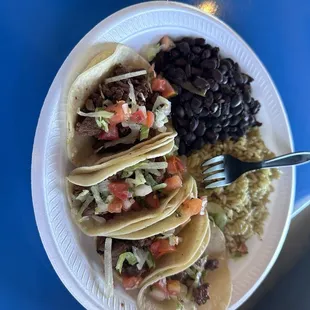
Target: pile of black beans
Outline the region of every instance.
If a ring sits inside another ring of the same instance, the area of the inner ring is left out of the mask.
[[[224,141],[229,138],[236,140],[240,137],[245,135],[251,127],[260,125],[255,116],[260,109],[260,103],[251,96],[251,83],[254,79],[241,71],[239,65],[230,58],[221,58],[219,47],[213,47],[205,42],[204,38],[196,38],[186,37],[174,42],[176,47],[168,52],[161,52],[157,54],[154,60],[156,72],[160,73],[173,84],[177,91],[178,95],[170,99],[172,103],[172,121],[180,139],[179,150],[179,155],[188,155],[194,150],[199,150],[207,143],[213,144],[218,140]],[[205,93],[205,96],[198,95],[183,88],[185,82],[199,92]]]

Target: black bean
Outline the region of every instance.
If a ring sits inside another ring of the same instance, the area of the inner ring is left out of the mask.
[[[213,93],[214,97],[214,101],[219,101],[222,97],[222,93],[220,92],[217,92]]]
[[[228,116],[230,112],[230,106],[229,102],[225,102],[222,106],[222,114],[226,116]]]
[[[198,76],[193,80],[192,84],[197,88],[200,89],[207,89],[207,91],[210,87],[209,83],[205,79]]]
[[[179,155],[185,155],[186,151],[186,147],[185,142],[181,140],[179,144],[179,148],[178,151]]]
[[[246,83],[244,84],[248,83],[248,76],[246,74],[242,74],[243,83]]]
[[[191,46],[195,45],[195,39],[191,37],[185,37],[181,40],[186,42]]]
[[[219,136],[219,139],[222,141],[224,141],[228,139],[229,137],[229,135],[225,132],[221,132]]]
[[[223,76],[222,84],[227,84],[228,82],[228,77],[227,76]]]
[[[238,115],[243,111],[243,107],[240,103],[240,105],[236,107],[231,109],[231,113],[236,116],[237,115]]]
[[[202,51],[202,48],[199,46],[193,46],[192,48],[192,52],[199,55]]]
[[[248,83],[250,83],[254,81],[254,79],[250,76],[246,74],[244,75],[247,75],[248,81]]]
[[[176,78],[177,77],[183,80],[185,77],[186,79],[186,76],[184,70],[181,68],[176,68],[175,71]]]
[[[219,48],[217,47],[213,47],[211,51],[213,56],[218,56],[219,54]]]
[[[242,73],[241,75],[240,71],[236,71],[233,73],[233,77],[236,83],[238,84],[242,84],[243,82]]]
[[[188,63],[187,62],[184,58],[179,58],[175,60],[175,65],[180,66],[184,66]]]
[[[262,123],[258,121],[256,121],[255,124],[255,126],[259,126],[258,127],[262,126]]]
[[[200,107],[192,107],[193,112],[199,117],[201,112],[202,112],[203,108],[202,106]]]
[[[239,137],[240,137],[244,136],[245,132],[245,129],[241,128],[240,128],[236,131],[236,135]]]
[[[184,128],[179,128],[178,131],[178,135],[181,137],[186,135],[187,134],[187,130]]]
[[[217,61],[214,59],[207,59],[201,62],[201,66],[202,68],[211,69],[215,69],[217,66]]]
[[[218,83],[214,83],[213,87],[210,89],[214,92],[217,92],[219,89],[219,84]]]
[[[257,114],[260,109],[261,105],[259,101],[255,100],[253,104],[253,108],[251,110],[252,114]]]
[[[206,49],[202,52],[201,57],[203,59],[208,59],[211,55],[211,53],[210,49]]]
[[[199,137],[203,136],[206,130],[206,126],[204,121],[200,121],[195,131],[196,136],[200,136]]]
[[[172,78],[176,76],[176,68],[174,67],[170,67],[167,71],[167,75]]]
[[[218,110],[214,113],[211,115],[217,118],[221,116],[221,106],[219,106]]]
[[[193,59],[192,64],[195,66],[199,66],[201,61],[200,57],[197,55],[195,55]]]
[[[197,97],[199,96],[194,96],[191,101],[191,106],[192,108],[196,107],[200,107],[202,104],[202,98]]]
[[[204,118],[202,117],[207,117],[210,113],[209,109],[205,108],[203,108],[203,109],[199,115],[199,117]]]
[[[193,132],[197,127],[199,123],[198,119],[194,118],[193,117],[190,121],[189,126],[189,130]]]
[[[221,87],[220,87],[222,92],[225,94],[229,95],[231,92],[231,87],[228,85],[221,85]]]
[[[251,93],[247,90],[245,90],[243,94],[243,99],[245,103],[249,104],[251,101]]]
[[[177,123],[178,123],[180,127],[185,128],[187,128],[189,124],[189,121],[182,118],[177,118]]]
[[[222,59],[220,63],[222,64],[220,65],[224,65],[227,66],[227,67],[229,70],[232,69],[233,65],[233,61],[231,61],[228,59]]]
[[[184,97],[184,101],[192,100],[190,99],[194,96],[193,95],[191,92],[185,91],[184,91],[182,95],[183,99]]]
[[[204,106],[206,107],[210,107],[213,102],[214,98],[213,97],[213,93],[212,91],[208,91],[205,96],[204,102]]]
[[[201,46],[203,46],[205,43],[205,39],[203,38],[196,38],[195,40],[195,44]]]
[[[247,121],[244,119],[242,119],[239,124],[240,127],[243,128],[248,127],[249,124],[248,121]]]
[[[233,87],[236,86],[236,83],[234,79],[233,78],[229,78],[228,80],[228,84]]]
[[[228,116],[226,117],[230,119],[233,117],[233,116],[230,112]]]
[[[206,131],[204,136],[207,141],[211,143],[215,143],[219,136],[219,134],[212,131]]]
[[[228,69],[227,65],[223,64],[225,65],[220,65],[219,70],[224,76],[227,72],[228,70]]]
[[[187,78],[190,78],[192,73],[191,65],[190,64],[186,64],[185,69],[185,73]]]
[[[235,126],[240,122],[241,118],[238,116],[233,116],[230,121],[230,126]]]
[[[175,113],[179,118],[184,118],[185,114],[184,108],[180,105],[177,107],[176,106]]]
[[[171,50],[170,53],[171,57],[174,58],[178,58],[180,55],[180,53],[178,49],[175,48]]]
[[[255,122],[255,117],[251,115],[249,115],[249,120],[248,121],[250,126],[253,126],[254,125],[256,121]]]
[[[216,82],[221,83],[223,79],[223,75],[218,69],[214,69],[213,71],[212,69],[212,76]]]
[[[193,116],[193,112],[189,103],[190,102],[185,102],[184,106],[185,112],[188,118],[192,118]]]
[[[236,108],[238,106],[242,103],[242,95],[240,94],[235,94],[232,98],[231,102],[231,106],[232,108]]]
[[[190,47],[188,42],[184,41],[181,42],[177,44],[176,45],[178,49],[179,49],[182,54],[186,56],[190,51]]]
[[[219,108],[219,104],[217,103],[213,103],[210,108],[210,112],[212,115],[216,113],[217,112]]]
[[[215,83],[214,79],[209,79],[207,80],[210,85],[211,91],[212,89],[213,88]]]
[[[200,76],[202,74],[203,70],[200,68],[195,67],[191,67],[191,70],[193,71],[191,71],[193,75]]]
[[[223,104],[225,102],[225,98],[224,100],[223,98],[218,101],[219,104]]]
[[[185,142],[187,145],[191,145],[191,144],[196,138],[195,134],[191,132],[184,136],[184,138],[183,138]]]
[[[231,132],[236,132],[238,128],[237,127],[229,126],[231,127],[226,127],[230,129],[228,130]]]
[[[204,145],[205,143],[202,137],[199,137],[192,145],[191,147],[195,150],[197,150],[201,149]]]
[[[222,127],[226,127],[230,125],[230,119],[227,119],[222,122]]]

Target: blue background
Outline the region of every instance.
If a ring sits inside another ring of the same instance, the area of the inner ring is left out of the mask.
[[[39,238],[32,209],[30,175],[32,145],[37,121],[46,93],[57,71],[68,54],[75,45],[90,29],[107,16],[120,9],[138,2],[131,0],[122,1],[92,0],[40,0],[18,1],[0,1],[1,61],[0,83],[1,97],[2,166],[4,170],[4,178],[1,183],[2,211],[0,231],[2,246],[0,260],[1,271],[0,282],[0,309],[78,309],[82,308],[64,287],[51,267]],[[310,5],[308,0],[218,0],[219,16],[242,36],[254,50],[266,66],[274,80],[282,97],[290,119],[295,142],[296,150],[310,150],[310,121],[309,98],[310,80],[309,76],[310,50]],[[298,169],[297,182],[297,201],[309,194],[310,165]]]

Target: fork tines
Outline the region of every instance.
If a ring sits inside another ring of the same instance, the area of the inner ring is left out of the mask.
[[[207,175],[203,180],[208,183],[210,183],[204,188],[208,189],[223,186],[226,184],[225,178],[224,163],[224,157],[225,156],[221,155],[210,159],[204,162],[201,166],[206,168],[207,169],[203,170],[203,175]]]

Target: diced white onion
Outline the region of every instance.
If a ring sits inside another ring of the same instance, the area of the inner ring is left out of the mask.
[[[142,184],[144,185],[140,185],[135,188],[134,191],[135,196],[137,196],[142,197],[147,195],[151,193],[152,191],[152,187],[148,185]]]

